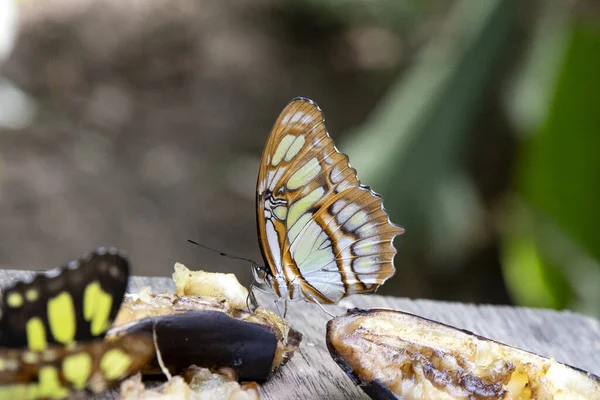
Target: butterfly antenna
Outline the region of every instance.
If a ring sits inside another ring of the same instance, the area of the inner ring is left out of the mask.
[[[249,262],[253,265],[259,265],[257,262],[248,258],[233,255],[214,249],[207,246],[199,243],[189,239],[188,238],[188,242],[201,247],[219,254],[219,255],[227,257],[232,259],[236,259],[245,261]]]

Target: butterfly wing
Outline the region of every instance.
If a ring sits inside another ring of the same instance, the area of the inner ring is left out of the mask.
[[[383,207],[381,197],[360,184],[355,171],[349,164],[347,155],[338,152],[326,129],[322,112],[313,101],[298,97],[287,105],[278,118],[267,141],[262,157],[257,186],[257,216],[261,250],[273,276],[279,276],[292,283],[288,289],[290,298],[295,298],[294,287],[300,287],[305,298],[325,303],[336,303],[343,297],[351,294],[372,292],[394,274],[393,258],[396,253],[392,239],[403,232],[402,228],[391,223]],[[274,289],[279,296],[284,292],[275,280]]]
[[[79,343],[72,346],[52,345],[42,351],[33,351],[18,349],[0,349],[0,360],[3,366],[0,370],[0,398],[24,399],[29,398],[65,398],[73,389],[78,390],[88,388],[95,392],[103,391],[117,382],[137,372],[151,360],[154,355],[154,344],[151,336],[144,335],[124,335],[105,340],[97,340]]]
[[[129,261],[114,249],[99,249],[85,257],[53,270],[37,275],[29,282],[19,282],[4,290],[0,323],[0,346],[12,348],[28,347],[33,350],[43,350],[48,344],[68,344],[78,341],[86,341],[103,337],[115,318],[126,290],[129,274]]]

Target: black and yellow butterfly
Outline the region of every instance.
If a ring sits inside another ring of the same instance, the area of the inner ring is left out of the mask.
[[[123,335],[108,339],[103,338],[119,310],[127,285],[129,274],[129,261],[114,249],[101,248],[79,260],[38,275],[28,281],[19,282],[4,290],[0,318],[0,398],[26,399],[43,398],[64,398],[73,390],[90,389],[95,392],[102,391],[114,383],[138,371],[154,354],[153,340],[149,337],[138,335]]]

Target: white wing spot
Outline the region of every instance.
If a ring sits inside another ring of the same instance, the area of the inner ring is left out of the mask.
[[[14,371],[18,370],[20,366],[18,361],[15,359],[5,359],[0,367],[0,371]]]
[[[267,181],[269,184],[268,189],[273,192],[281,176],[285,173],[286,169],[285,167],[281,167],[274,170],[269,171],[268,178],[267,176]],[[265,191],[264,190],[259,193],[261,194]]]
[[[343,225],[346,221],[360,210],[360,209],[356,204],[352,203],[350,203],[336,215],[336,219],[339,225]]]
[[[333,303],[337,303],[342,298],[346,295],[344,286],[341,275],[338,271],[320,271],[320,272],[305,276],[306,281],[317,290],[320,292]]]
[[[301,123],[304,125],[308,124],[311,120],[312,119],[310,115],[309,114],[305,114],[301,119]]]
[[[303,261],[298,265],[302,274],[306,274],[312,271],[319,271],[325,266],[330,264],[335,266],[335,257],[332,249],[330,245],[321,249],[313,249]]]
[[[352,187],[351,186],[351,183],[348,181],[343,181],[337,185],[335,191],[337,192],[335,193],[340,193],[348,188]]]
[[[300,111],[298,111],[292,115],[289,121],[290,124],[296,123],[296,122],[300,121],[300,120],[305,113]]]
[[[353,251],[355,255],[363,256],[378,253],[378,238],[376,237],[371,238],[356,242],[353,246]]]
[[[379,262],[379,258],[376,256],[372,256],[368,257],[360,257],[353,260],[352,265],[354,269],[357,274],[368,274],[377,273],[381,268]]]
[[[335,158],[330,156],[329,151],[329,150],[326,146],[323,150],[322,155],[322,157],[325,163],[329,165],[333,164],[335,160]]]
[[[356,213],[351,217],[349,219],[345,224],[345,229],[348,231],[354,231],[367,222],[368,218],[367,213],[361,210]]]
[[[269,245],[268,247],[275,265],[276,272],[282,273],[281,262],[281,250],[279,246],[279,242],[277,234],[273,224],[270,220],[266,220],[266,228],[267,240]]]
[[[330,173],[330,179],[332,183],[336,184],[340,182],[342,180],[343,176],[339,167],[339,165],[337,165],[333,167]]]
[[[347,204],[345,201],[340,199],[341,200],[337,200],[333,205],[332,210],[334,214],[338,214]]]
[[[376,227],[373,223],[367,223],[359,228],[356,232],[360,237],[365,237],[372,236],[374,233],[375,235]]]

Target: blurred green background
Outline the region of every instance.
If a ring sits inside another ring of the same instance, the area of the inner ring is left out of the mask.
[[[259,159],[266,137],[280,110],[294,96],[312,97],[324,110],[330,131],[340,150],[347,153],[361,180],[383,195],[392,220],[407,229],[398,239],[397,274],[379,292],[396,296],[571,309],[600,317],[600,7],[596,1],[440,0],[273,0],[222,2],[199,0],[49,0],[2,0],[0,19],[0,266],[44,270],[101,245],[115,245],[131,255],[136,274],[169,276],[176,260],[194,268],[237,273],[246,284],[250,282],[250,266],[188,245],[187,238],[246,257],[261,258],[256,238],[254,194]]]

